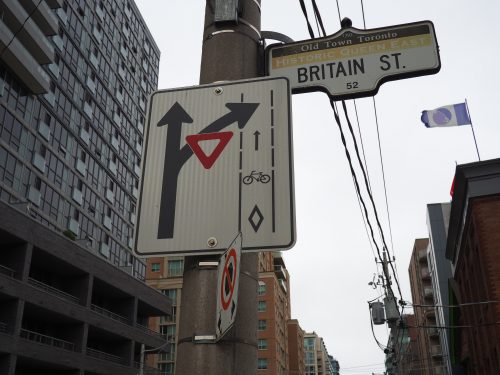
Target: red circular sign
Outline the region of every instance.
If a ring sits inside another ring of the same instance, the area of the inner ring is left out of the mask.
[[[237,262],[236,251],[233,247],[229,252],[225,262],[224,268],[221,280],[220,288],[220,292],[221,304],[224,310],[227,310],[229,306],[233,296],[234,292],[237,267]],[[230,267],[231,264],[233,266],[231,271]]]

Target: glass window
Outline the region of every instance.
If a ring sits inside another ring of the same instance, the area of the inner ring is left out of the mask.
[[[265,358],[259,358],[258,361],[258,369],[267,369],[268,367],[268,360]]]
[[[267,349],[268,346],[267,341],[266,339],[259,339],[258,342],[258,348],[259,350],[263,350]]]
[[[159,272],[161,267],[160,263],[152,263],[151,266],[151,271],[154,272]]]
[[[265,295],[266,291],[266,285],[263,281],[259,281],[258,290],[258,295],[260,296]]]
[[[168,263],[168,276],[172,277],[176,277],[184,275],[183,274],[183,260],[169,260]]]
[[[267,321],[265,320],[258,320],[258,330],[265,330],[267,327]]]
[[[165,289],[161,291],[163,292],[163,294],[169,297],[172,303],[172,305],[176,305],[177,293],[177,289]]]
[[[264,312],[266,311],[266,307],[267,307],[266,301],[258,301],[258,312]]]

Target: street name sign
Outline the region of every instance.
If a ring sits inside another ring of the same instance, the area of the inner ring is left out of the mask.
[[[371,96],[376,94],[381,84],[387,81],[438,73],[441,67],[438,47],[432,22],[425,21],[383,28],[363,30],[348,27],[331,36],[292,43],[270,45],[266,51],[268,76],[283,76],[289,78],[293,93],[316,91],[324,91],[335,99],[344,99]]]
[[[294,207],[290,86],[287,78],[264,78],[157,91],[149,99],[140,199],[135,251],[139,256],[220,254],[224,252],[236,233],[243,233],[242,251],[257,251],[269,249],[287,249],[293,246],[295,239],[295,214]]]
[[[241,245],[242,241],[241,232],[221,257],[219,261],[217,284],[216,319],[216,341],[222,338],[234,324],[237,310],[240,273]]]

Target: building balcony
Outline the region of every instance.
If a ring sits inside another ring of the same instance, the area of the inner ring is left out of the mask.
[[[121,323],[129,325],[131,323],[130,322],[127,318],[98,306],[94,304],[92,304],[90,308],[91,308],[91,310],[99,314],[110,318]]]
[[[55,347],[69,351],[75,351],[75,344],[64,340],[49,336],[38,333],[39,332],[30,331],[26,329],[21,329],[20,333],[20,337],[27,340],[36,342],[41,344],[50,346]]]
[[[0,20],[0,48],[2,51],[2,58],[18,77],[33,94],[43,94],[49,91],[50,87],[50,79],[48,75],[27,49],[22,44],[17,37],[16,38],[2,20]]]
[[[0,274],[6,275],[7,276],[13,278],[15,277],[15,271],[12,269],[8,267],[1,265],[0,266]],[[2,324],[0,321],[0,332],[2,332],[1,328],[1,324]]]
[[[47,38],[40,36],[44,34],[21,5],[19,1],[9,0],[3,0],[3,5],[2,9],[4,13],[3,19],[10,30],[19,30],[16,35],[16,36],[35,59],[38,63],[42,65],[51,63],[54,59],[54,48]]]
[[[34,287],[38,289],[42,290],[58,297],[74,303],[79,304],[79,299],[76,297],[59,289],[30,277],[29,279],[28,277],[28,283]]]
[[[438,358],[442,357],[442,350],[440,345],[432,345],[430,348],[430,352],[432,357],[434,358]]]
[[[86,348],[86,354],[91,357],[120,364],[125,365],[127,365],[127,360],[118,356],[114,355],[94,349],[90,348]]]
[[[418,260],[421,262],[427,262],[427,250],[425,249],[421,249],[423,250],[419,250],[417,254],[418,254]]]
[[[420,274],[422,279],[425,280],[430,280],[431,277],[429,269],[426,267],[422,267],[420,270]]]
[[[35,22],[42,32],[46,35],[53,35],[57,34],[58,30],[58,20],[54,12],[52,11],[47,3],[43,1],[39,3],[32,0],[18,0],[22,5],[27,13],[32,15],[30,16]]]
[[[280,265],[276,265],[278,266],[274,266],[274,271],[278,279],[286,280],[286,273],[284,267]]]
[[[436,317],[434,309],[430,309],[426,311],[425,312],[424,314],[427,320],[435,321]]]
[[[424,298],[429,299],[433,299],[434,295],[433,288],[431,287],[425,287],[424,286],[423,291]]]
[[[428,328],[428,333],[430,337],[436,339],[434,338],[439,338],[439,332],[437,328],[430,328],[429,330]]]
[[[287,289],[286,285],[285,280],[281,279],[279,281],[280,288],[281,287],[285,293],[287,293]]]

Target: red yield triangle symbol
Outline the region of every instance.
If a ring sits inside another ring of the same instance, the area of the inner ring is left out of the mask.
[[[194,153],[198,158],[202,164],[205,169],[210,169],[213,165],[233,136],[233,132],[227,131],[229,132],[206,133],[191,135],[186,136],[186,141]],[[201,148],[199,144],[202,141],[206,141],[209,140],[219,140],[218,144],[213,150],[210,155],[206,155],[204,151]]]

